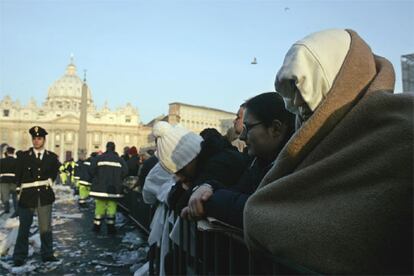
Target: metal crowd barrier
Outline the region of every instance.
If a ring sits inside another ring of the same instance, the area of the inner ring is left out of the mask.
[[[180,224],[180,240],[178,245],[169,239],[170,254],[166,256],[172,261],[167,262],[166,272],[170,275],[279,275],[298,274],[315,275],[316,273],[306,268],[283,259],[274,257],[270,255],[254,255],[250,253],[244,241],[242,229],[238,229],[219,226],[205,221],[193,222],[187,221]],[[159,275],[160,249],[157,247],[152,249],[156,251],[152,256],[156,259],[152,260],[153,266],[151,271],[152,275]],[[185,239],[191,236],[191,231],[195,234],[193,239]],[[170,233],[172,229],[170,224]]]
[[[132,190],[125,186],[125,193],[123,198],[119,199],[118,204],[123,210],[127,212],[129,217],[136,223],[138,227],[148,235],[149,235],[150,231],[150,225],[154,211],[152,207],[144,202],[142,196],[141,192]]]
[[[217,220],[211,222],[205,220],[197,222],[185,221],[181,220],[179,235],[179,246],[168,238],[169,246],[169,252],[165,259],[165,270],[168,275],[275,275],[298,274],[318,274],[308,269],[287,260],[268,255],[251,254],[248,250],[244,242],[242,229],[232,227],[224,226]],[[149,226],[151,222],[154,208],[144,203],[140,192],[136,192],[129,190],[119,204],[142,230],[148,234],[150,231]],[[159,275],[160,269],[160,248],[153,244],[148,255],[150,275]],[[171,233],[173,225],[169,223],[169,233]],[[187,238],[192,236],[195,238]]]

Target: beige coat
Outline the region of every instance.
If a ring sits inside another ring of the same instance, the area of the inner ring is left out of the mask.
[[[252,250],[270,253],[281,258],[287,259],[319,273],[362,274],[385,273],[412,273],[413,243],[413,117],[414,94],[392,94],[394,83],[394,72],[392,66],[386,59],[373,55],[368,45],[354,31],[348,31],[351,35],[351,42],[349,51],[327,97],[291,139],[279,155],[274,165],[246,204],[244,215],[245,240]]]

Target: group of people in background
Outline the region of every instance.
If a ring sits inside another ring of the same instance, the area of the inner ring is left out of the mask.
[[[116,234],[115,222],[115,218],[117,210],[117,199],[122,198],[124,194],[125,186],[133,190],[140,190],[139,182],[142,163],[153,155],[153,150],[149,149],[145,153],[139,154],[135,146],[129,147],[125,147],[121,156],[117,153],[115,143],[110,141],[106,145],[106,152],[102,151],[92,152],[88,158],[80,158],[76,163],[72,158],[60,166],[60,178],[62,183],[70,185],[74,188],[75,195],[78,195],[78,203],[81,208],[86,208],[90,197],[94,197],[95,209],[95,215],[93,227],[93,231],[100,233],[102,222],[106,219],[107,232],[111,235]]]
[[[123,197],[123,187],[124,181],[132,181],[134,185],[138,187],[139,169],[143,159],[154,152],[150,151],[140,157],[136,147],[129,148],[122,157],[117,154],[114,142],[107,142],[105,152],[94,152],[87,158],[82,157],[76,162],[72,159],[68,160],[62,164],[58,161],[58,156],[52,152],[45,149],[47,131],[40,126],[35,126],[29,129],[33,146],[27,150],[15,153],[15,149],[10,146],[6,148],[5,157],[0,160],[0,177],[1,199],[5,213],[10,213],[10,195],[13,200],[14,212],[11,217],[19,217],[19,229],[13,256],[14,265],[19,266],[23,265],[28,254],[28,241],[34,213],[37,213],[41,244],[41,257],[44,262],[54,262],[59,260],[54,256],[52,230],[52,205],[55,200],[53,185],[57,183],[72,185],[79,196],[79,207],[86,207],[88,197],[93,197],[95,201],[95,213],[92,230],[99,233],[101,229],[102,221],[106,218],[107,232],[110,236],[116,234],[115,219],[117,208],[117,199]]]
[[[15,180],[11,179],[2,159],[2,182],[10,185],[1,190],[7,203],[9,191],[14,191],[13,182],[20,188],[19,212],[20,226],[14,255],[15,265],[21,265],[27,255],[27,240],[34,209],[38,212],[42,246],[42,258],[46,261],[54,261],[50,223],[51,205],[54,199],[51,185],[60,170],[63,182],[69,179],[78,185],[80,206],[84,206],[89,195],[95,198],[95,214],[93,230],[99,232],[105,216],[108,234],[116,233],[114,222],[117,209],[116,200],[123,196],[123,185],[138,189],[142,194],[145,202],[158,207],[153,219],[149,241],[162,247],[161,256],[166,259],[169,252],[164,239],[173,238],[173,233],[165,233],[167,224],[178,222],[170,219],[173,212],[182,220],[197,220],[212,217],[243,230],[245,240],[250,250],[269,253],[296,263],[320,273],[359,274],[389,273],[396,274],[413,273],[413,114],[414,98],[412,93],[394,94],[394,71],[389,61],[373,53],[365,41],[353,30],[334,29],[314,33],[293,44],[276,76],[275,85],[276,92],[261,93],[241,103],[231,131],[224,135],[209,127],[198,134],[163,121],[155,123],[153,130],[156,146],[155,154],[150,153],[145,161],[140,158],[136,147],[125,149],[122,156],[117,155],[114,142],[108,142],[104,153],[94,153],[88,158],[61,165],[56,155],[39,146],[39,137],[45,139],[47,132],[39,126],[30,129],[34,147],[21,153],[18,159]],[[7,161],[13,153],[11,148],[7,150]]]

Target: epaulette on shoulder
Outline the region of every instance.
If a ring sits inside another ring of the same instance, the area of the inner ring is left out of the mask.
[[[45,154],[55,156],[53,157],[57,157],[57,153],[56,155],[55,153],[51,151],[45,150]]]

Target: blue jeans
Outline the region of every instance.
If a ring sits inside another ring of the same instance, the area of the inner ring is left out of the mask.
[[[40,234],[41,244],[41,257],[45,258],[53,256],[53,240],[51,224],[52,205],[40,206],[40,201],[38,207],[34,208],[25,208],[19,207],[19,219],[20,223],[16,242],[14,250],[13,259],[18,260],[24,261],[28,254],[28,243],[30,228],[33,221],[33,217],[34,211],[37,211],[38,219],[38,225]]]

